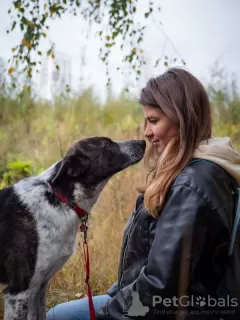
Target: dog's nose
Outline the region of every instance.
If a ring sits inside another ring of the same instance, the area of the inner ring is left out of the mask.
[[[146,147],[146,141],[144,140],[139,140],[139,143],[141,147],[145,149]]]

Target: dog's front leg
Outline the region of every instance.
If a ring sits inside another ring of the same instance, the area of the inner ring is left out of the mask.
[[[12,294],[8,293],[9,292],[4,293],[4,320],[28,320],[28,311],[29,295],[29,291],[27,290],[16,294]]]
[[[38,320],[45,320],[46,318],[46,301],[47,291],[49,283],[49,279],[42,284],[42,287],[39,293],[38,302],[39,300],[39,316]]]
[[[46,318],[46,295],[49,281],[47,280],[42,283],[40,288],[38,292],[36,292],[36,294],[29,307],[29,309],[28,320],[36,319],[37,320],[45,320]]]

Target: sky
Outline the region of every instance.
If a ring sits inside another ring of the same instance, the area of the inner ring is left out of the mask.
[[[148,63],[143,69],[140,81],[131,83],[132,78],[126,73],[122,74],[115,70],[121,60],[122,51],[115,49],[111,61],[112,88],[114,93],[119,94],[123,87],[129,84],[130,92],[137,93],[150,77],[157,75],[165,70],[162,63],[158,68],[153,68],[154,63],[158,57],[163,55],[182,57],[186,63],[186,68],[196,76],[206,85],[210,79],[211,69],[217,61],[227,74],[235,74],[240,80],[240,43],[239,39],[240,19],[240,0],[156,0],[155,4],[161,6],[161,12],[154,14],[154,20],[149,20],[144,42],[142,48]],[[49,37],[56,44],[57,57],[60,61],[64,74],[69,77],[69,81],[76,91],[93,85],[95,95],[101,99],[106,98],[106,72],[105,67],[98,57],[99,48],[101,44],[99,39],[93,36],[96,29],[86,38],[87,24],[78,17],[65,16],[60,20],[53,21],[50,26]],[[7,13],[10,0],[1,0],[0,19],[0,56],[7,61],[11,55],[11,48],[17,45],[21,39],[21,35],[18,30],[12,34],[7,35],[6,30],[10,23],[10,19]],[[34,77],[40,95],[49,99],[58,90],[59,82],[53,82],[51,73],[52,67],[51,61],[43,61],[43,67],[39,76]],[[146,8],[147,0],[140,0],[139,14],[141,20]],[[47,40],[40,45],[43,50],[48,48]],[[85,66],[82,65],[82,57],[85,51]],[[177,60],[176,65],[181,66],[180,60]],[[162,25],[158,24],[160,20]]]

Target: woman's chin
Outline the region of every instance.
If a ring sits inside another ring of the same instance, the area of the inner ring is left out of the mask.
[[[163,151],[165,149],[159,146],[155,145],[153,146],[155,155],[159,156],[159,154],[160,156]]]
[[[153,144],[154,149],[159,153],[162,153],[164,149],[164,146],[163,146],[158,143],[154,143],[156,144]]]

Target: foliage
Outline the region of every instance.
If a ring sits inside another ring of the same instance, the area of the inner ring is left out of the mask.
[[[126,43],[129,47],[129,51],[123,56],[123,61],[131,65],[138,76],[141,66],[144,62],[142,55],[143,52],[141,46],[144,36],[146,25],[142,22],[138,25],[135,21],[138,9],[139,0],[101,0],[91,1],[69,0],[42,1],[36,0],[12,0],[12,6],[8,12],[11,16],[12,22],[8,32],[13,31],[18,25],[23,35],[21,43],[12,49],[13,53],[13,59],[12,64],[8,71],[11,75],[20,61],[23,66],[23,69],[26,73],[28,78],[32,78],[33,68],[37,70],[41,61],[36,61],[32,57],[31,52],[37,52],[38,56],[42,56],[43,53],[39,47],[40,40],[47,37],[49,26],[49,21],[56,18],[61,18],[64,14],[69,13],[75,16],[79,15],[83,19],[88,22],[91,27],[94,23],[100,25],[100,30],[98,33],[102,42],[102,46],[100,49],[100,57],[102,61],[108,65],[108,59],[111,52],[111,48],[115,46],[118,41],[121,40],[121,49],[126,48]],[[149,5],[147,10],[144,15],[145,21],[151,15],[154,9],[153,1],[149,1]],[[54,59],[55,57],[55,49],[52,43],[46,55]],[[55,65],[58,71],[59,65]]]
[[[232,75],[228,75],[224,69],[220,68],[218,64],[216,63],[213,68],[211,74],[211,79],[210,83],[208,87],[208,92],[211,102],[212,109],[214,122],[215,126],[214,127],[216,134],[222,134],[226,135],[231,136],[233,140],[239,141],[240,137],[240,97],[239,93],[237,89],[237,79]]]
[[[109,69],[109,60],[114,47],[119,46],[122,52],[122,62],[131,69],[138,79],[141,72],[141,68],[146,62],[144,58],[144,52],[142,47],[148,19],[153,16],[154,12],[159,14],[160,9],[153,0],[146,1],[147,8],[142,17],[139,17],[139,10],[142,6],[143,2],[139,0],[97,0],[93,1],[73,0],[48,0],[44,1],[36,0],[12,0],[12,5],[8,12],[11,17],[11,24],[7,32],[13,32],[18,26],[23,34],[21,43],[12,49],[13,54],[8,72],[11,75],[24,72],[26,75],[26,81],[31,79],[35,69],[38,73],[41,62],[41,58],[44,54],[40,48],[40,41],[48,36],[50,21],[57,18],[61,19],[64,15],[68,14],[79,17],[87,22],[90,28],[97,24],[99,30],[98,35],[101,40],[101,46],[99,52],[99,57],[106,66],[106,72],[108,76],[108,83],[110,82]],[[49,43],[49,47],[46,53],[49,58],[55,59],[55,48],[54,43]],[[55,63],[56,70],[59,70],[59,65]],[[168,65],[167,56],[164,65]],[[156,62],[157,66],[161,57]],[[116,67],[119,71],[120,66]],[[38,58],[33,54],[37,54]]]
[[[3,172],[1,173],[0,171],[0,189],[4,188],[8,186],[12,185],[22,179],[38,173],[40,173],[41,170],[38,169],[37,171],[33,168],[30,162],[18,161],[18,160],[7,164]]]

